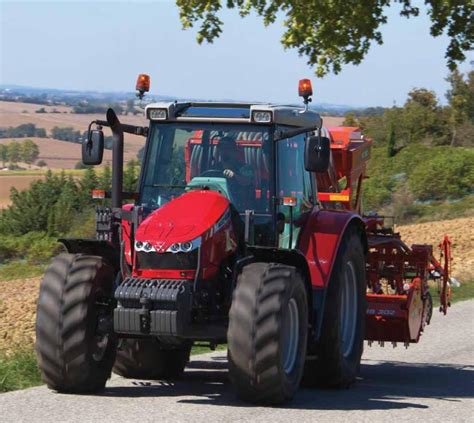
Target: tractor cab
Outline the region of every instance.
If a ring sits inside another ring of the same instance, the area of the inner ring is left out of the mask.
[[[300,215],[311,208],[315,201],[315,177],[305,167],[305,140],[320,130],[322,121],[317,113],[295,106],[274,106],[263,104],[205,103],[157,103],[147,106],[146,113],[150,123],[147,147],[144,159],[138,202],[144,209],[146,214],[163,206],[181,195],[198,190],[216,191],[228,199],[236,216],[240,216],[242,226],[249,225],[247,242],[254,245],[291,248],[290,240],[295,243],[298,230],[296,222]]]

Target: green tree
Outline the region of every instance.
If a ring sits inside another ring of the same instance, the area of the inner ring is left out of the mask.
[[[138,172],[137,167],[139,166],[139,162],[136,160],[130,160],[127,164],[124,173],[124,180],[123,184],[124,186],[124,190],[130,192],[134,192],[137,190],[138,176]]]
[[[395,149],[396,142],[395,129],[393,124],[391,124],[389,128],[389,132],[387,138],[387,153],[388,157],[393,157],[396,153],[396,147]]]
[[[451,131],[451,146],[455,145],[460,141],[461,141],[466,132],[466,128],[459,134],[459,130],[463,125],[470,126],[474,125],[474,71],[472,71],[467,75],[467,79],[465,81],[463,75],[457,70],[455,70],[448,76],[447,81],[451,84],[446,96],[449,102],[449,115],[448,119]]]
[[[354,112],[349,112],[345,114],[345,118],[342,124],[342,126],[355,127],[359,126],[358,122]]]
[[[440,109],[434,92],[423,88],[415,88],[408,93],[408,98],[404,106],[402,122],[409,134],[409,142],[418,141],[426,137],[438,136],[441,137],[440,127]]]
[[[76,214],[77,214],[78,201],[78,190],[71,176],[67,178],[56,203],[53,208],[52,218],[48,225],[48,231],[50,235],[57,235],[63,233],[67,233],[71,226],[71,222],[73,222]]]
[[[21,147],[19,143],[15,141],[13,141],[8,144],[8,158],[11,163],[16,163],[20,160],[21,156]]]
[[[419,15],[418,3],[413,0],[383,0],[361,1],[324,0],[314,1],[288,0],[228,0],[224,2],[220,0],[176,0],[184,30],[200,23],[197,38],[198,42],[213,42],[222,32],[223,23],[217,15],[222,8],[237,9],[242,17],[254,12],[262,18],[265,26],[272,24],[281,16],[285,15],[284,25],[286,29],[281,41],[285,48],[296,48],[300,55],[305,56],[310,66],[316,66],[316,74],[321,77],[330,72],[338,73],[344,64],[359,64],[368,52],[372,42],[382,44],[383,40],[379,27],[387,22],[387,8],[400,3],[402,7],[400,14],[407,18]],[[474,29],[473,21],[474,5],[473,1],[448,0],[424,0],[431,22],[430,34],[435,37],[447,33],[450,41],[445,54],[449,68],[454,69],[458,63],[465,60],[465,52],[470,50],[474,44]]]
[[[88,167],[85,171],[83,176],[79,183],[79,190],[80,200],[82,207],[92,203],[92,190],[98,188],[99,182],[95,171],[93,167]]]
[[[111,186],[112,174],[110,165],[106,165],[103,169],[102,173],[99,175],[98,180],[98,189],[106,190],[107,191],[111,190]]]
[[[57,176],[48,171],[45,176],[44,180],[35,181],[31,184],[29,189],[20,192],[13,188],[10,196],[11,204],[7,209],[2,212],[0,220],[0,232],[4,233],[21,235],[33,231],[46,231],[49,227],[50,214],[60,195],[66,183],[66,179],[64,175]]]
[[[38,145],[31,140],[27,139],[21,143],[20,152],[20,160],[30,165],[32,163],[38,158],[39,154],[39,150]]]
[[[5,167],[5,164],[9,157],[8,154],[8,146],[5,144],[0,144],[0,159],[2,162],[3,167]]]

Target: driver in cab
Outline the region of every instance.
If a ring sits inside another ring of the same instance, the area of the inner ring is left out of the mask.
[[[253,181],[253,170],[249,165],[243,164],[238,160],[238,155],[239,153],[238,148],[234,140],[230,136],[225,136],[220,139],[216,149],[216,161],[211,168],[214,170],[222,171],[224,176],[228,179],[235,182],[240,185],[245,186],[251,185]]]

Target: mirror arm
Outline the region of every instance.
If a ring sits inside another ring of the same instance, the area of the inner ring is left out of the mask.
[[[148,127],[144,127],[140,126],[125,124],[121,123],[122,131],[125,133],[146,137],[148,134]],[[109,123],[107,121],[99,120],[95,120],[90,123],[88,130],[90,134],[91,126],[91,125],[95,124],[99,126],[106,127],[110,127]]]
[[[321,128],[319,125],[314,125],[316,126],[305,127],[287,131],[284,132],[280,131],[275,132],[274,139],[276,141],[278,141],[296,136],[301,134],[318,130],[319,132]]]

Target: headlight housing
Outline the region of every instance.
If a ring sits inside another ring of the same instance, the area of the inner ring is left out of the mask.
[[[175,243],[170,246],[166,251],[166,252],[177,253],[187,253],[193,251],[201,246],[202,239],[201,235],[193,240],[180,243]]]
[[[150,242],[135,241],[135,250],[137,251],[152,252],[156,252],[156,250]]]

